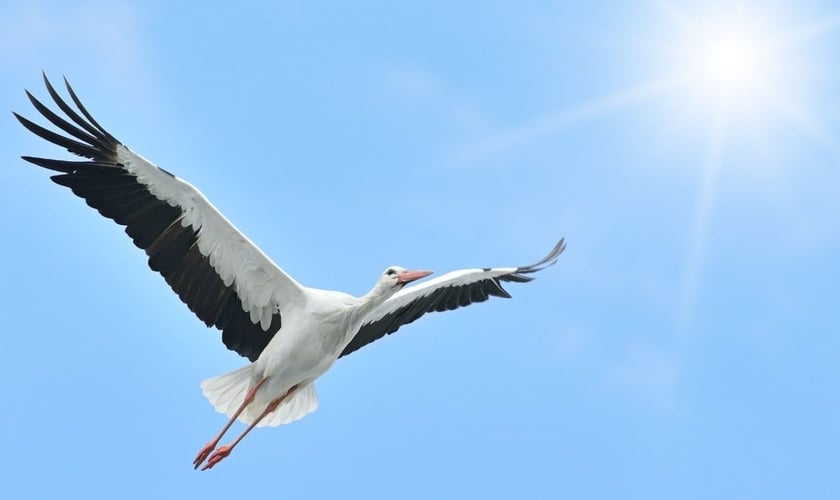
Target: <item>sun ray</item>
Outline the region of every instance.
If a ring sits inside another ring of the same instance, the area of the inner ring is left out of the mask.
[[[772,106],[778,114],[782,116],[799,129],[810,137],[819,145],[832,155],[835,161],[840,163],[840,142],[819,120],[799,106],[779,94],[766,91],[765,96],[768,104]]]
[[[701,175],[700,184],[695,199],[691,225],[691,229],[680,288],[679,301],[677,311],[677,332],[685,336],[693,321],[704,257],[717,195],[717,189],[721,166],[721,157],[726,136],[727,118],[727,110],[725,106],[719,106],[714,124],[711,129],[708,148]]]
[[[586,120],[590,120],[622,109],[665,92],[686,82],[692,76],[687,73],[682,73],[614,92],[604,96],[586,101],[574,107],[550,113],[534,119],[520,127],[493,135],[486,139],[456,151],[449,156],[445,164],[464,166],[476,164],[481,160],[499,153],[542,138],[563,128]]]

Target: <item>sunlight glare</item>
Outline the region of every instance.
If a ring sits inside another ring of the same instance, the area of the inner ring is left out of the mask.
[[[687,70],[696,75],[694,83],[694,92],[706,100],[710,98],[719,103],[723,102],[728,105],[737,100],[742,105],[752,105],[757,96],[763,93],[763,87],[774,87],[777,82],[767,54],[772,42],[769,36],[759,33],[751,26],[740,24],[722,27],[704,26],[698,29],[704,34],[696,40],[692,41],[685,52],[686,59],[683,64],[688,66]]]
[[[728,96],[753,90],[768,76],[760,49],[760,44],[743,36],[735,34],[723,34],[708,42],[698,49],[700,78],[705,80],[703,84],[715,89]]]
[[[718,107],[728,108],[731,118],[753,120],[768,110],[768,96],[788,93],[790,69],[796,62],[789,59],[789,50],[780,43],[783,33],[770,11],[740,5],[692,9],[688,11],[672,10],[661,40],[665,66],[675,73],[689,76],[682,103],[693,111],[710,118]]]

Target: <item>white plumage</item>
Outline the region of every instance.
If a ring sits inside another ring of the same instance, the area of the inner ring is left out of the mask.
[[[243,402],[251,381],[255,365],[251,363],[241,368],[214,378],[206,380],[201,383],[202,392],[217,411],[231,418]],[[317,409],[318,403],[314,383],[310,383],[294,393],[293,397],[288,398],[273,412],[257,424],[257,427],[282,425],[299,419]],[[247,424],[252,424],[259,415],[259,406],[255,404],[247,408],[238,419]]]
[[[509,297],[501,283],[531,281],[533,273],[553,264],[565,247],[562,239],[544,259],[530,266],[458,270],[407,288],[407,284],[429,275],[430,271],[411,271],[394,265],[385,270],[369,293],[361,297],[303,286],[293,279],[227,220],[196,188],[131,151],[96,122],[65,81],[75,109],[58,94],[45,76],[46,89],[64,116],[60,116],[26,92],[35,108],[64,134],[54,132],[16,114],[19,121],[33,133],[88,160],[70,161],[24,156],[24,160],[59,173],[51,178],[86,200],[89,205],[121,225],[137,246],[147,253],[150,267],[161,274],[181,299],[207,325],[220,329],[225,346],[253,362],[246,366],[202,383],[202,391],[216,410],[231,417],[220,433],[201,450],[193,465],[210,468],[224,458],[255,426],[274,426],[296,420],[317,409],[318,401],[313,382],[337,360],[430,312],[449,310],[486,300],[491,296]],[[224,434],[237,418],[249,426],[232,444],[215,448]]]
[[[268,330],[272,315],[277,312],[274,304],[296,304],[300,302],[301,286],[278,266],[224,217],[199,190],[187,182],[163,171],[144,158],[118,142],[116,146],[116,163],[120,164],[142,184],[147,187],[150,194],[170,205],[180,207],[183,213],[179,225],[190,228],[198,234],[196,242],[202,255],[208,258],[209,263],[218,274],[225,286],[233,286],[252,322],[259,323],[263,330]]]

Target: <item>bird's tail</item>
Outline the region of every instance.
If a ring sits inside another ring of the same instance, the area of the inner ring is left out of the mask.
[[[316,409],[318,405],[317,396],[313,382],[308,384],[295,390],[278,408],[264,418],[257,426],[260,427],[266,426],[273,427],[288,423],[301,418]],[[245,411],[249,415],[245,415],[244,420],[251,422],[256,416],[254,410],[250,409]]]
[[[216,411],[232,416],[243,402],[251,384],[254,368],[254,364],[249,364],[243,367],[216,377],[205,380],[201,384],[201,388],[204,395],[214,407]]]
[[[241,368],[201,382],[202,392],[218,412],[224,413],[231,418],[243,402],[254,378],[254,364],[250,364]],[[309,383],[297,389],[276,409],[259,422],[258,427],[269,426],[276,426],[296,420],[315,410],[319,404],[313,383]],[[240,415],[239,420],[246,424],[250,424],[258,417],[269,402],[257,390],[257,397]]]

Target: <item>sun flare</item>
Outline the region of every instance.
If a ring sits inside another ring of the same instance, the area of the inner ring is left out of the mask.
[[[735,11],[730,10],[682,12],[672,17],[672,25],[663,39],[664,51],[667,55],[666,65],[675,73],[685,75],[686,87],[684,97],[687,103],[700,110],[723,107],[728,111],[736,111],[742,115],[754,115],[766,111],[768,96],[786,92],[789,82],[785,81],[785,69],[790,67],[796,62],[789,60],[787,52],[780,44],[780,31],[776,23],[761,11],[752,12],[742,9]]]
[[[753,89],[769,77],[760,47],[760,43],[737,35],[725,35],[715,40],[710,40],[708,44],[698,48],[699,68],[700,78],[704,80],[704,84],[713,89],[728,95],[743,93]]]
[[[694,75],[692,92],[705,100],[726,101],[729,106],[737,102],[740,106],[754,107],[758,98],[769,88],[774,87],[779,83],[767,55],[771,42],[769,37],[756,33],[752,33],[744,26],[722,30],[708,30],[708,35],[699,40],[692,41],[686,52],[685,70]]]
[[[678,82],[661,102],[667,138],[672,142],[676,139],[705,142],[707,151],[698,158],[699,174],[677,308],[678,328],[685,331],[693,321],[694,309],[702,288],[704,258],[715,223],[719,187],[736,179],[759,182],[759,186],[785,181],[795,164],[786,160],[785,150],[792,134],[809,135],[833,151],[840,151],[840,147],[830,133],[808,109],[814,58],[805,48],[809,39],[840,26],[840,18],[801,25],[790,22],[800,16],[786,7],[746,2],[696,2],[679,4],[665,0],[659,4],[664,15],[655,39],[661,72],[670,75]]]

